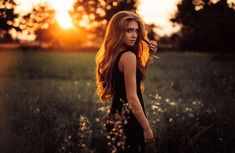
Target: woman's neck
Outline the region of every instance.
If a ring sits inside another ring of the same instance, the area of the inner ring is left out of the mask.
[[[128,50],[131,51],[133,50],[133,47],[125,45],[124,45],[120,47],[120,51]]]

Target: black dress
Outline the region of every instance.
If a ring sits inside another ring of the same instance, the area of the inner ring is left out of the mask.
[[[108,127],[108,131],[112,133],[107,137],[109,138],[111,143],[110,144],[117,152],[124,153],[143,153],[145,148],[145,144],[144,139],[143,130],[140,124],[130,110],[129,105],[127,101],[127,98],[125,88],[124,74],[119,70],[118,65],[120,58],[123,53],[128,51],[121,51],[115,60],[112,75],[112,79],[113,97],[109,115],[111,116],[111,122],[109,122],[112,126],[108,126],[109,124],[105,125]],[[138,97],[145,114],[145,112],[144,105],[140,86],[141,78],[141,74],[140,70],[139,70],[136,65],[136,73],[137,95]],[[115,127],[111,124],[116,124]]]

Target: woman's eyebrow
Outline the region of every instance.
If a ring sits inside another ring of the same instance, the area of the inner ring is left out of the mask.
[[[126,28],[129,30],[139,30],[139,28]]]

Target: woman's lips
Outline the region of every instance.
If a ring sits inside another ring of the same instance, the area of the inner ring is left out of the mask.
[[[135,43],[136,40],[131,40],[132,43]]]

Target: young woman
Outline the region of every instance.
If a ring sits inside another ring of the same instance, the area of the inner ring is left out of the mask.
[[[147,41],[146,30],[143,22],[137,14],[127,11],[121,11],[113,16],[107,25],[106,32],[102,45],[96,56],[96,70],[97,92],[98,96],[103,102],[112,101],[112,104],[105,123],[109,133],[107,137],[115,152],[138,153],[144,152],[145,143],[152,143],[154,139],[152,130],[146,117],[142,95],[143,89],[143,80],[149,58],[152,59],[152,54],[157,51],[157,45],[156,41]]]

